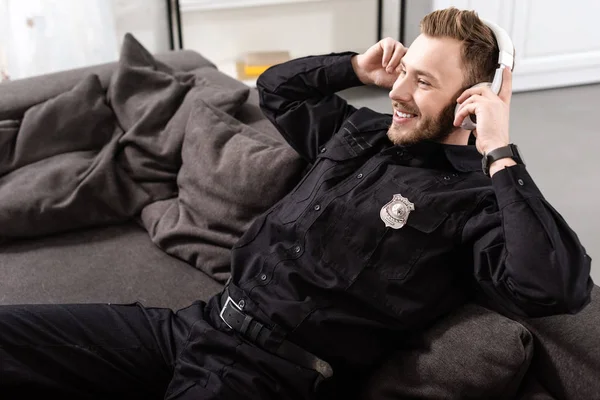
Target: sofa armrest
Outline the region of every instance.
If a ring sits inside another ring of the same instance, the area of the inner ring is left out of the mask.
[[[576,315],[563,315],[530,319],[516,318],[534,335],[534,354],[529,372],[534,374],[539,382],[557,399],[600,399],[600,288],[596,285],[592,292],[592,300],[590,304]]]
[[[514,398],[527,371],[533,354],[532,337],[523,325],[492,311],[475,304],[467,303],[423,332],[415,332],[401,339],[402,348],[391,356],[372,376],[365,387],[365,391],[360,398],[364,400],[413,399],[471,399]]]

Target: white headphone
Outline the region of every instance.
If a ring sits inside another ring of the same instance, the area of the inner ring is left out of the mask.
[[[483,23],[491,29],[496,39],[499,49],[498,67],[495,72],[494,77],[492,82],[482,82],[475,85],[473,87],[484,85],[490,86],[492,91],[496,94],[500,92],[502,85],[502,81],[503,69],[508,68],[512,71],[514,60],[514,47],[511,39],[507,32],[502,28],[494,23],[485,19],[481,19]],[[476,121],[475,123],[469,114],[463,121],[461,125],[462,128],[468,130],[472,130],[476,129]],[[457,104],[455,110],[455,115],[460,105],[461,104]]]

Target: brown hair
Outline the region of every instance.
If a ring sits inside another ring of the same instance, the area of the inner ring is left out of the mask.
[[[420,23],[421,33],[431,37],[448,37],[462,41],[462,60],[466,68],[464,86],[471,86],[479,82],[489,81],[493,79],[494,72],[497,67],[499,50],[494,34],[491,29],[482,22],[475,11],[465,10],[459,10],[454,7],[434,11],[424,17]]]

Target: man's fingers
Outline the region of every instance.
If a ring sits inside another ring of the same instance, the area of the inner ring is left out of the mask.
[[[398,67],[399,66],[403,56],[404,56],[407,50],[401,43],[396,43],[392,56],[386,68],[386,69],[388,73],[393,73]]]
[[[393,48],[387,40],[380,41],[380,45],[383,51],[382,60],[382,68],[386,68],[392,56],[393,52]]]
[[[483,87],[471,87],[463,92],[457,99],[457,103],[462,103],[469,98],[475,95],[482,95],[483,93]]]
[[[504,68],[502,72],[503,76],[502,85],[500,91],[497,96],[506,104],[510,104],[510,100],[512,95],[512,72],[508,68]],[[461,103],[471,96],[477,94],[483,96],[487,98],[494,98],[496,95],[492,92],[490,87],[486,85],[480,85],[482,86],[472,87],[466,90],[457,98],[457,102]]]
[[[393,57],[395,53],[395,51],[398,46],[403,47],[397,40],[388,37],[388,38],[383,39],[378,43],[383,52],[382,59],[382,67],[387,68],[390,64]]]
[[[471,104],[477,101],[480,96],[478,95],[472,95],[461,103],[460,104],[458,109],[457,112],[461,110],[461,108],[467,105],[467,104]]]
[[[477,109],[475,102],[471,102],[471,103],[461,105],[461,106],[455,116],[454,122],[454,126],[458,127],[459,126],[461,125],[463,121],[468,115],[472,114],[476,114],[476,107]]]
[[[466,90],[457,98],[457,103],[461,103],[472,96],[478,95],[489,98],[493,98],[495,95],[491,90],[489,86],[485,85],[481,85],[483,86],[472,87]]]
[[[464,101],[472,95],[470,93],[471,89],[467,89],[458,97],[456,101],[460,104],[464,102]]]

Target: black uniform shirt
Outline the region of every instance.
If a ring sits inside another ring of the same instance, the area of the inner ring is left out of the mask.
[[[491,180],[481,172],[481,157],[474,146],[459,146],[428,142],[406,147],[393,145],[386,135],[392,116],[365,109],[354,109],[334,92],[360,84],[350,64],[351,53],[301,58],[269,69],[258,81],[262,110],[294,148],[314,166],[294,190],[255,221],[234,248],[230,292],[236,301],[243,300],[244,310],[269,326],[284,331],[287,338],[329,362],[359,367],[371,365],[401,339],[402,332],[424,326],[466,301],[473,286],[499,306],[512,312],[534,316],[576,312],[588,304],[593,283],[589,275],[591,261],[575,234],[557,212],[547,203],[522,164],[498,171]],[[404,226],[398,229],[385,225],[381,210],[397,194],[414,204]]]

